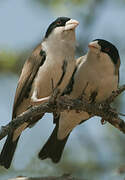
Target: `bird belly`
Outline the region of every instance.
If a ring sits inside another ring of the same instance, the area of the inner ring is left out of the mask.
[[[108,76],[106,80],[106,78],[101,80],[101,82],[99,84],[98,88],[97,92],[98,91],[96,99],[96,102],[100,102],[105,100],[109,97],[111,96],[112,92],[117,90],[118,86],[118,76],[112,75],[113,76]]]
[[[118,85],[118,76],[114,75],[115,74],[110,74],[108,75],[102,74],[102,76],[95,73],[91,74],[89,74],[87,75],[85,74],[82,76],[86,78],[82,78],[78,79],[78,76],[76,77],[75,82],[74,88],[72,94],[71,92],[71,96],[72,98],[76,98],[79,97],[84,91],[85,98],[91,101],[92,95],[95,94],[96,96],[94,100],[94,101],[99,102],[106,100],[112,93],[112,91],[115,91],[117,89]]]
[[[40,67],[39,71],[36,78],[34,82],[33,88],[31,94],[32,94],[35,89],[37,92],[37,98],[43,98],[51,95],[53,91],[56,87],[59,88],[60,92],[62,92],[68,83],[71,76],[75,67],[75,62],[71,63],[68,63],[67,67],[65,72],[63,72],[63,63],[59,63],[55,65],[56,64],[47,65],[47,62],[45,66]]]
[[[59,125],[58,136],[57,134],[58,138],[58,139],[62,140],[63,139],[78,125],[79,125],[81,121],[88,120],[86,119],[90,118],[90,115],[86,112],[78,112],[78,113],[74,110],[68,112],[66,111],[62,112],[59,120]]]

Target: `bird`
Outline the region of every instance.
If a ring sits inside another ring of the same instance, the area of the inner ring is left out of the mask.
[[[59,17],[52,22],[49,26],[41,43],[37,45],[37,46],[26,61],[23,67],[18,83],[15,95],[12,116],[12,120],[32,106],[41,104],[44,102],[48,101],[53,92],[54,89],[59,88],[60,93],[64,90],[67,85],[74,70],[75,66],[75,49],[76,43],[75,30],[79,23],[77,20],[66,17]],[[15,130],[9,133],[0,155],[0,165],[8,169],[10,166],[16,149],[17,143],[21,134],[24,129],[35,124],[39,120],[45,114],[34,117],[30,123],[25,122]]]
[[[83,99],[86,98],[90,103],[102,102],[107,99],[111,95],[113,91],[117,90],[119,81],[120,56],[117,48],[113,44],[106,40],[102,39],[96,39],[89,43],[88,48],[88,53],[81,57],[76,60],[76,67],[69,83],[66,89],[62,95],[67,95],[72,99],[78,98],[84,93]],[[42,160],[49,158],[55,163],[58,163],[60,160],[66,143],[70,134],[75,127],[80,124],[92,117],[93,116],[85,112],[80,112],[78,113],[74,110],[65,111],[54,115],[54,119],[55,127],[51,135],[40,151],[38,157]]]

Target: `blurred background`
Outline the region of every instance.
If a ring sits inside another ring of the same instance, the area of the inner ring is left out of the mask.
[[[72,18],[77,19],[80,23],[76,31],[77,41],[77,57],[86,54],[88,42],[96,38],[103,38],[114,43],[119,50],[121,58],[120,79],[120,84],[125,84],[125,63],[124,59],[125,55],[125,0],[68,0],[70,1],[62,0],[11,0],[1,0],[0,3],[0,126],[7,124],[11,119],[13,101],[18,79],[23,65],[26,59],[30,54],[35,46],[42,40],[48,26],[53,20],[59,16],[68,16]],[[52,118],[51,114],[46,114],[42,120],[37,125],[31,129],[27,129],[22,135],[19,142],[11,168],[8,171],[1,167],[0,168],[0,180],[7,180],[8,178],[15,177],[20,175],[25,176],[30,176],[34,177],[52,175],[61,175],[65,173],[70,173],[74,176],[89,180],[122,180],[125,176],[125,135],[107,123],[102,126],[100,120],[100,118],[96,117],[77,127],[72,133],[65,148],[60,164],[54,164],[49,160],[40,161],[37,156],[37,154],[49,136],[53,129]],[[124,94],[120,95],[112,106],[117,107],[119,112],[125,113],[125,101],[124,103],[125,96]],[[5,140],[4,138],[0,143],[0,151],[5,141]]]

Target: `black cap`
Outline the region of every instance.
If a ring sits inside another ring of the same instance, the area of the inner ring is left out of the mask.
[[[70,20],[70,18],[66,17],[58,17],[55,21],[50,24],[46,32],[45,37],[46,38],[49,36],[53,29],[57,28],[55,27],[65,26],[66,22]]]
[[[120,58],[118,50],[112,43],[103,39],[96,39],[92,41],[98,41],[98,43],[101,47],[101,51],[108,54],[112,60],[114,64],[118,64],[117,63]]]

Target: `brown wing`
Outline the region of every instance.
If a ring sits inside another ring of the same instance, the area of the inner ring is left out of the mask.
[[[76,64],[77,68],[81,63],[83,63],[87,60],[87,56],[85,55],[83,56],[82,56],[76,59]]]
[[[23,67],[22,72],[19,79],[16,91],[14,102],[13,108],[12,119],[16,117],[16,111],[18,107],[23,100],[23,99],[28,97],[33,81],[37,73],[40,66],[44,63],[46,56],[45,57],[45,53],[46,52],[42,51],[42,47],[40,43],[33,51],[31,55],[26,61]]]
[[[119,82],[119,70],[121,62],[120,63],[120,58],[119,58],[115,67],[115,74],[118,75],[118,84]]]

